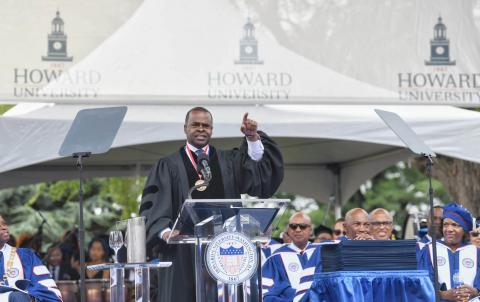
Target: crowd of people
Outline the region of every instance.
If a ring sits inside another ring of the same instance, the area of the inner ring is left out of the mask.
[[[309,215],[299,212],[294,214],[290,217],[287,227],[278,241],[274,240],[263,248],[262,280],[264,301],[269,302],[308,301],[305,295],[309,290],[312,283],[313,275],[322,271],[321,252],[323,244],[336,244],[346,240],[397,240],[393,234],[393,217],[388,211],[382,208],[377,208],[368,213],[364,209],[354,208],[346,213],[345,217],[337,220],[332,229],[325,226],[313,227]],[[473,223],[474,219],[467,209],[456,203],[451,203],[444,206],[435,206],[433,223],[430,218],[425,226],[418,232],[416,256],[418,264],[418,269],[428,271],[433,286],[434,274],[432,263],[432,236],[434,232],[437,239],[438,279],[439,294],[441,301],[466,301],[480,295],[480,275],[478,263],[479,255],[479,248],[480,219]]]
[[[78,237],[78,233],[70,230],[65,232],[63,236],[57,241],[50,244],[44,252],[41,240],[31,240],[31,236],[23,235],[18,237],[22,240],[16,240],[14,236],[10,234],[9,244],[18,248],[26,248],[31,249],[34,253],[48,269],[52,276],[53,280],[57,281],[76,280],[80,280],[80,254]],[[112,251],[108,245],[108,235],[100,235],[93,238],[88,244],[85,256],[87,266],[104,263],[111,262]],[[109,271],[92,271],[86,270],[86,279],[109,279]]]
[[[80,252],[77,233],[73,231],[67,231],[58,242],[54,242],[47,248],[46,252],[42,252],[42,241],[32,236],[19,236],[18,240],[10,234],[7,222],[0,215],[0,251],[4,265],[0,265],[0,274],[4,274],[0,285],[5,287],[0,292],[0,301],[17,302],[30,302],[33,297],[37,301],[61,301],[62,294],[60,289],[57,285],[59,281],[74,281],[80,279],[80,263],[79,258]],[[90,241],[86,255],[86,266],[90,265],[111,262],[111,250],[107,243],[107,236],[97,236]],[[92,271],[86,270],[85,279],[109,279],[109,271]]]

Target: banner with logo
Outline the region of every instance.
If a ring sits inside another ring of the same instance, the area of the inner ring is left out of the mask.
[[[480,105],[480,2],[472,0],[453,1],[449,0],[297,0],[202,0],[198,1],[180,0],[85,0],[80,2],[61,0],[18,0],[0,2],[0,37],[3,42],[0,60],[0,102],[114,103],[129,104],[177,104],[194,103],[243,104],[325,103],[332,104],[449,104],[474,107]]]

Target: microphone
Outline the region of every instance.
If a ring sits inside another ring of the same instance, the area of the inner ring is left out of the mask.
[[[209,166],[209,159],[207,155],[203,153],[201,153],[197,158],[197,165],[199,168],[202,175],[206,182],[208,182],[210,181],[212,177],[211,170]]]

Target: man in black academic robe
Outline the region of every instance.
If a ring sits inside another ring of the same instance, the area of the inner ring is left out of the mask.
[[[196,165],[197,153],[206,153],[209,157],[212,179],[205,191],[193,191],[192,198],[198,199],[220,199],[224,198],[235,199],[244,193],[261,198],[268,198],[272,196],[279,186],[283,178],[283,161],[281,153],[275,142],[264,133],[257,130],[257,124],[254,120],[248,119],[248,113],[244,115],[240,130],[246,135],[239,148],[225,151],[217,149],[208,144],[212,133],[213,125],[213,119],[210,112],[202,107],[196,107],[187,112],[184,128],[187,138],[187,143],[179,151],[159,160],[152,168],[144,189],[139,215],[146,216],[147,248],[151,255],[158,258],[162,261],[173,261],[172,267],[167,269],[161,269],[158,274],[158,288],[153,291],[157,297],[156,301],[195,302],[195,293],[194,252],[193,245],[167,245],[165,241],[169,236],[175,219],[180,211],[183,201],[188,198],[188,191],[202,177]]]

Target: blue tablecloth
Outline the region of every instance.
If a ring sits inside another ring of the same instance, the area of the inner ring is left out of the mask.
[[[308,301],[321,302],[347,301],[358,302],[409,302],[420,301],[425,302],[434,301],[434,288],[427,271],[374,271],[370,272],[333,272],[316,274],[310,290],[308,293],[309,298]]]

